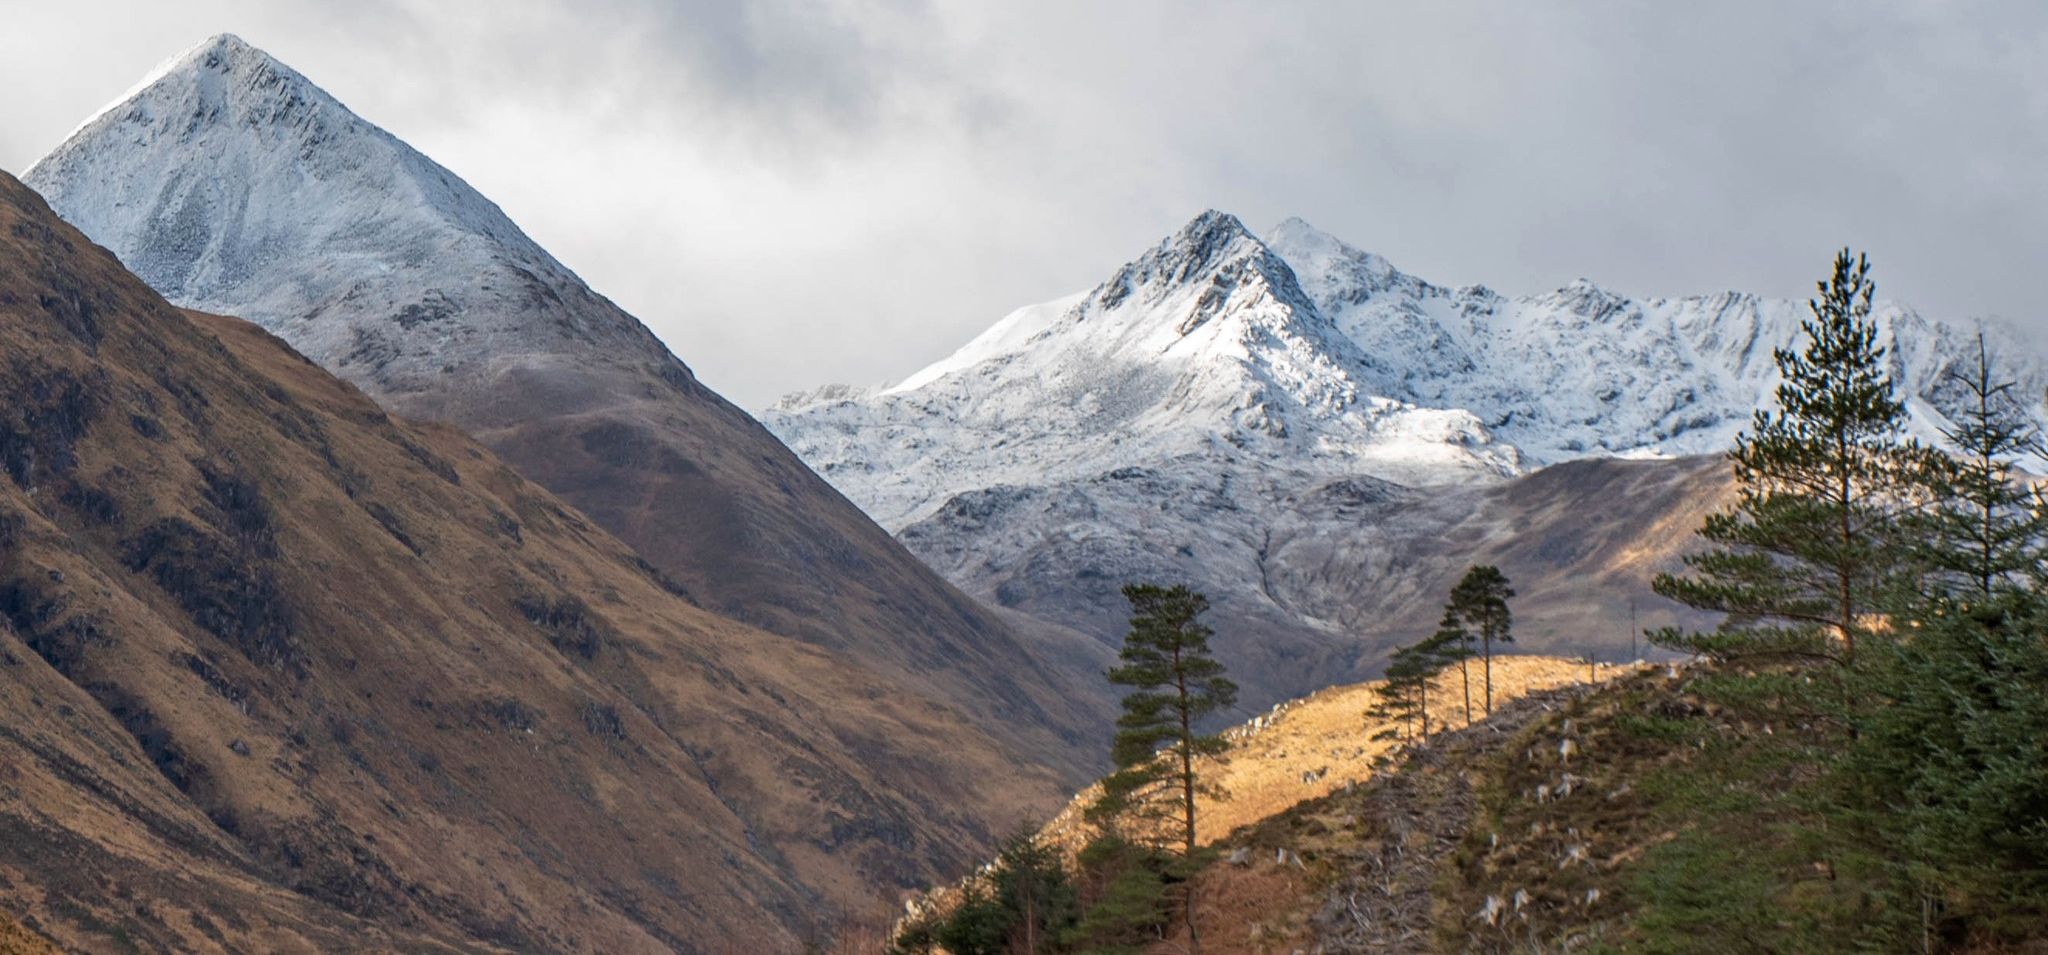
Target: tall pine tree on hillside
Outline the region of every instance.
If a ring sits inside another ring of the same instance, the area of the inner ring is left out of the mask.
[[[1490,565],[1473,566],[1452,590],[1447,616],[1453,615],[1480,638],[1484,678],[1484,712],[1491,716],[1493,691],[1491,672],[1492,651],[1495,643],[1513,643],[1511,628],[1512,619],[1507,600],[1515,596],[1507,578],[1497,567]]]
[[[1652,641],[1719,659],[1748,658],[1851,660],[1899,566],[1897,543],[1888,529],[1902,515],[1901,500],[1927,462],[1925,450],[1902,438],[1903,405],[1895,396],[1871,313],[1874,287],[1866,257],[1839,253],[1804,322],[1805,348],[1773,353],[1783,380],[1776,390],[1776,410],[1760,410],[1730,456],[1740,495],[1733,509],[1708,516],[1699,534],[1715,547],[1686,558],[1689,575],[1661,575],[1652,583],[1655,592],[1688,605],[1728,614],[1713,634],[1660,630]]]
[[[1201,734],[1196,728],[1203,718],[1235,703],[1236,688],[1211,654],[1207,640],[1213,632],[1198,619],[1208,608],[1206,597],[1185,587],[1132,584],[1122,590],[1133,611],[1120,654],[1121,663],[1107,674],[1112,683],[1131,688],[1124,698],[1112,747],[1113,772],[1102,781],[1102,793],[1088,814],[1098,820],[1138,821],[1142,831],[1159,825],[1178,834],[1184,859],[1194,860],[1198,846],[1196,797],[1211,791],[1198,776],[1196,758],[1223,753],[1228,743],[1219,736]],[[1191,881],[1184,911],[1191,943],[1197,949]]]

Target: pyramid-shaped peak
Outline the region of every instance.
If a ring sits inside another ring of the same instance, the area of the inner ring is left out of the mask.
[[[268,53],[232,33],[219,33],[207,38],[165,61],[149,73],[131,90],[102,113],[136,98],[150,89],[173,79],[187,79],[202,72],[232,75],[240,73],[267,73],[305,83],[305,78]]]
[[[1172,281],[1184,281],[1201,272],[1232,260],[1249,256],[1270,257],[1271,253],[1260,239],[1247,228],[1239,218],[1229,213],[1211,209],[1199,214],[1132,264],[1147,272],[1172,276]]]
[[[536,282],[575,289],[578,281],[519,230],[498,208],[451,172],[353,112],[298,72],[234,34],[217,34],[165,62],[126,97],[87,122],[22,177],[63,215],[176,305],[248,317],[275,330],[342,306],[363,310],[369,281],[394,298],[377,306],[396,316],[412,306],[432,312],[479,300],[484,292]],[[335,318],[290,340],[318,360],[345,346],[352,332]],[[489,282],[481,277],[507,261],[531,275]],[[364,273],[323,266],[344,260]],[[453,267],[451,248],[470,257]]]
[[[1194,217],[1155,252],[1161,254],[1193,259],[1196,263],[1209,264],[1233,251],[1242,251],[1248,246],[1256,246],[1263,252],[1263,243],[1245,227],[1242,221],[1232,214],[1210,209]]]
[[[243,96],[272,92],[284,87],[313,87],[305,77],[273,56],[232,33],[221,33],[208,38],[169,61],[138,86],[134,94],[140,95],[153,87],[173,81],[190,82],[200,74],[217,74],[223,77],[244,78],[255,82],[236,82],[218,91]]]
[[[1233,215],[1213,209],[1203,212],[1122,269],[1113,278],[1099,287],[1091,299],[1100,306],[1113,309],[1135,293],[1147,301],[1156,301],[1190,285],[1211,282],[1219,271],[1259,274],[1265,284],[1293,289],[1295,281],[1286,264]],[[1233,277],[1228,284],[1235,284],[1241,279]]]
[[[1233,236],[1247,236],[1251,234],[1239,218],[1232,214],[1214,209],[1207,209],[1195,216],[1178,233],[1183,236],[1214,235]]]
[[[1342,244],[1340,240],[1316,227],[1300,216],[1290,216],[1273,227],[1268,234],[1268,239],[1293,238]]]
[[[220,33],[212,36],[191,48],[180,59],[180,65],[231,73],[240,69],[262,68],[281,69],[296,74],[275,57],[232,33]]]
[[[81,141],[92,139],[93,130],[112,125],[134,123],[148,126],[181,127],[188,136],[206,124],[239,123],[260,126],[300,117],[309,110],[353,118],[338,102],[291,67],[234,34],[220,32],[163,61],[126,92],[82,121],[56,150],[36,165],[41,166]],[[35,166],[22,177],[34,184]]]
[[[194,87],[191,78],[204,73],[264,72],[278,77],[291,76],[298,85],[306,83],[304,78],[265,52],[232,33],[220,33],[209,37],[162,61],[123,93],[86,117],[64,139],[68,144],[112,114],[116,121],[135,112],[131,107],[159,87],[168,85]],[[23,175],[24,182],[30,180],[36,170],[33,165]]]
[[[228,59],[238,59],[252,57],[272,58],[266,53],[233,33],[223,32],[211,36],[197,44],[188,52],[188,56],[201,54]]]

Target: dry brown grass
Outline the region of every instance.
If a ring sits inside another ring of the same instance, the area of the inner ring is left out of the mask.
[[[1332,687],[1276,706],[1272,711],[1226,732],[1233,744],[1224,758],[1201,761],[1197,772],[1224,793],[1223,799],[1198,798],[1197,806],[1200,841],[1209,845],[1235,830],[1372,776],[1378,761],[1396,742],[1373,739],[1391,726],[1366,719],[1382,680]],[[1495,706],[1535,691],[1605,679],[1635,670],[1629,665],[1589,665],[1555,656],[1497,656],[1492,664]],[[1465,726],[1460,671],[1453,667],[1440,675],[1429,694],[1433,732]],[[1100,790],[1093,787],[1077,795],[1041,832],[1054,843],[1076,851],[1092,833],[1082,814]],[[1471,663],[1474,716],[1483,719],[1480,662]]]
[[[59,950],[6,915],[0,913],[0,955],[60,955]]]
[[[1197,807],[1200,841],[1207,846],[1300,805],[1369,779],[1383,767],[1376,765],[1399,741],[1375,738],[1391,726],[1368,718],[1383,680],[1331,687],[1283,704],[1225,733],[1233,745],[1223,757],[1202,761],[1197,771],[1223,792],[1223,798],[1200,798]],[[1249,868],[1214,867],[1205,875],[1199,907],[1204,926],[1229,927],[1229,937],[1216,952],[1288,952],[1306,934],[1306,871],[1271,865],[1255,865]],[[1551,656],[1509,655],[1492,661],[1495,708],[1533,693],[1569,685],[1604,682],[1639,670],[1635,665],[1597,665]],[[1096,832],[1083,816],[1100,789],[1094,786],[1076,795],[1040,832],[1040,838],[1063,849],[1071,858]],[[1432,733],[1464,727],[1461,673],[1453,667],[1437,677],[1430,694]],[[957,898],[958,886],[945,886],[910,901],[916,911],[947,911]],[[1474,717],[1484,721],[1481,663],[1471,665]]]

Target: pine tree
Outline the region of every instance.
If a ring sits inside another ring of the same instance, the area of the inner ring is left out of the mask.
[[[945,920],[934,927],[930,937],[950,955],[1000,955],[1007,945],[1012,925],[1011,917],[989,886],[978,880],[971,880],[963,888],[955,908]]]
[[[1999,381],[1981,337],[1975,364],[1952,375],[1970,401],[1945,434],[1956,450],[1941,467],[1917,471],[1937,503],[1913,526],[1916,575],[1894,590],[1886,608],[1900,637],[1867,650],[1848,675],[1864,705],[1853,712],[1855,731],[1841,773],[1879,841],[1889,846],[1902,882],[1920,897],[1920,912],[1944,911],[1948,917],[2032,920],[2048,917],[2048,748],[2041,741],[2048,728],[2048,578],[2042,571],[2048,548],[2048,504],[2005,462],[2013,455],[2039,450],[2038,436],[2007,384]]]
[[[1469,660],[1477,654],[1473,647],[1475,637],[1459,617],[1455,605],[1447,604],[1444,609],[1443,616],[1433,637],[1441,647],[1440,652],[1447,662],[1454,662],[1459,666],[1464,718],[1466,725],[1473,721],[1472,699],[1469,672]]]
[[[1495,565],[1479,565],[1471,568],[1453,589],[1447,614],[1453,613],[1462,624],[1472,629],[1479,638],[1484,677],[1484,711],[1489,717],[1492,711],[1493,691],[1491,668],[1493,645],[1513,642],[1511,630],[1512,616],[1506,600],[1516,596],[1505,576]]]
[[[1715,547],[1686,558],[1690,575],[1659,575],[1652,589],[1673,600],[1729,615],[1712,634],[1659,630],[1652,641],[1713,657],[1850,660],[1897,568],[1897,547],[1886,529],[1900,514],[1900,493],[1926,463],[1925,451],[1900,437],[1904,406],[1896,399],[1870,312],[1875,288],[1865,256],[1839,253],[1802,326],[1807,341],[1803,350],[1778,349],[1773,355],[1781,375],[1775,410],[1760,410],[1730,456],[1740,495],[1734,509],[1709,516],[1699,533]]]
[[[1376,740],[1391,740],[1413,736],[1412,727],[1420,714],[1425,739],[1428,732],[1426,701],[1423,696],[1428,675],[1413,652],[1414,647],[1403,647],[1393,652],[1381,684],[1374,691],[1375,701],[1366,714],[1369,723],[1383,723],[1388,725],[1371,737]]]
[[[1170,898],[1166,875],[1173,860],[1154,848],[1131,843],[1111,833],[1090,841],[1077,855],[1084,910],[1078,922],[1061,935],[1060,942],[1073,950],[1089,953],[1138,953],[1159,937],[1170,915]]]
[[[2042,578],[2045,554],[2041,542],[2048,537],[2048,512],[2039,492],[2019,481],[2010,460],[2024,454],[2045,454],[2041,434],[2018,399],[2014,382],[1999,380],[1983,336],[1980,332],[1973,364],[1948,371],[1944,381],[1959,388],[1968,402],[1955,416],[1960,422],[1942,431],[1957,453],[1938,457],[1939,466],[1923,469],[1925,493],[1939,502],[1924,515],[1918,556],[1931,580],[1960,598],[1989,599],[2000,585]]]
[[[1046,950],[1079,919],[1078,894],[1057,850],[1027,832],[1012,837],[999,855],[992,876],[995,899],[1008,915],[1011,950],[1033,955]]]
[[[1460,659],[1457,633],[1439,632],[1415,644],[1397,649],[1392,655],[1382,685],[1375,690],[1376,702],[1367,715],[1370,720],[1401,723],[1403,728],[1399,732],[1391,728],[1376,735],[1375,739],[1409,735],[1406,728],[1419,720],[1421,741],[1426,742],[1431,733],[1429,695],[1434,680],[1451,661]]]
[[[1856,690],[1873,705],[1862,706],[1844,769],[1881,842],[1892,847],[1896,867],[1922,898],[1990,914],[2005,906],[2001,899],[2026,900],[2034,919],[2048,918],[2048,748],[2042,741],[2048,718],[2048,598],[2030,588],[2001,588],[1989,599],[1973,596],[1969,604],[1930,602],[1941,609],[1911,621],[1908,638],[1880,643],[1855,667]]]
[[[1103,793],[1090,810],[1091,818],[1136,820],[1146,828],[1161,824],[1178,831],[1185,859],[1194,860],[1198,846],[1196,796],[1213,791],[1198,777],[1196,758],[1223,752],[1228,745],[1220,736],[1201,734],[1196,728],[1203,718],[1235,703],[1236,685],[1223,676],[1224,667],[1211,656],[1208,644],[1212,631],[1198,620],[1208,607],[1206,598],[1184,586],[1165,587],[1133,583],[1122,590],[1133,611],[1120,655],[1121,664],[1108,672],[1111,683],[1132,688],[1124,698],[1112,747],[1113,772],[1102,781]],[[1197,950],[1191,894],[1185,908],[1189,937]]]

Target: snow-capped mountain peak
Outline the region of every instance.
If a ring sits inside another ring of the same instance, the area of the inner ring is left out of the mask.
[[[1215,316],[1263,317],[1268,324],[1282,324],[1302,315],[1320,321],[1287,266],[1233,215],[1212,210],[1202,213],[1090,291],[1015,310],[948,357],[921,370],[880,393],[898,394],[924,387],[948,375],[991,360],[1008,359],[1033,349],[1056,349],[1079,345],[1103,357],[1143,363],[1171,351],[1184,361],[1200,343],[1183,344]],[[842,386],[828,386],[825,390],[786,398],[778,407],[784,411],[816,400],[850,396]],[[1199,336],[1200,342],[1212,345],[1231,333],[1212,328],[1213,334]]]
[[[1089,304],[1100,310],[1114,310],[1134,299],[1145,306],[1159,306],[1170,297],[1190,288],[1199,290],[1194,310],[1182,315],[1174,326],[1176,334],[1186,335],[1214,315],[1226,310],[1232,295],[1272,297],[1287,307],[1305,302],[1292,271],[1233,215],[1210,210],[1196,217],[1175,234],[1120,269],[1118,273],[1095,290]]]
[[[219,62],[256,57],[271,60],[269,56],[232,33],[222,33],[210,37],[164,60],[121,95],[100,108],[80,122],[65,138],[70,139],[108,113],[127,104],[141,93],[168,75],[181,69],[194,60],[209,59]]]
[[[401,174],[378,183],[396,188],[390,204],[421,205],[440,213],[453,224],[542,259],[547,256],[494,205],[454,175],[379,128],[363,120],[320,87],[289,66],[231,33],[217,34],[161,64],[125,96],[102,109],[24,175],[24,181],[52,183],[68,179],[61,167],[105,158],[109,138],[128,135],[136,152],[185,156],[198,149],[267,150],[308,163],[324,153],[337,157],[309,170],[308,179],[324,183],[344,168],[368,176],[367,161],[390,153],[400,160]]]
[[[931,513],[961,492],[1000,485],[1045,483],[1174,459],[1197,469],[1278,467],[1291,472],[1367,475],[1416,483],[1459,483],[1516,473],[1519,460],[1466,411],[1419,408],[1372,391],[1373,361],[1315,306],[1287,262],[1232,215],[1209,210],[1135,258],[1090,292],[1016,311],[953,355],[881,392],[823,391],[785,401],[767,414],[765,423],[886,526],[898,527]]]
[[[248,317],[281,334],[297,348],[386,400],[432,389],[448,375],[488,381],[512,368],[559,365],[568,354],[645,364],[674,364],[652,334],[599,298],[467,183],[382,129],[360,118],[300,73],[234,35],[222,33],[159,66],[133,93],[96,115],[24,176],[65,218],[113,251],[129,269],[181,306]]]
[[[1257,237],[1225,213],[1204,212],[1088,292],[1016,311],[952,355],[885,391],[819,391],[771,410],[764,422],[849,497],[959,584],[1011,607],[1107,636],[1122,622],[1121,582],[1186,580],[1215,599],[1220,646],[1252,695],[1303,688],[1302,674],[1412,636],[1454,575],[1473,562],[1500,563],[1599,597],[1533,611],[1531,632],[1582,651],[1601,633],[1628,633],[1636,624],[1599,608],[1647,596],[1647,575],[1669,564],[1726,471],[1711,461],[1571,461],[1578,458],[1683,456],[1724,450],[1778,383],[1773,349],[1797,347],[1806,305],[1729,292],[1694,298],[1634,298],[1584,278],[1525,298],[1433,284],[1294,218]],[[1960,404],[1947,370],[1973,358],[1975,326],[1941,324],[1887,304],[1877,312],[1914,436],[1938,440],[1944,409]],[[1985,329],[2026,396],[2048,384],[2041,342]],[[1520,479],[1484,486],[1534,465],[1564,463]],[[1417,613],[1385,615],[1401,599]]]

